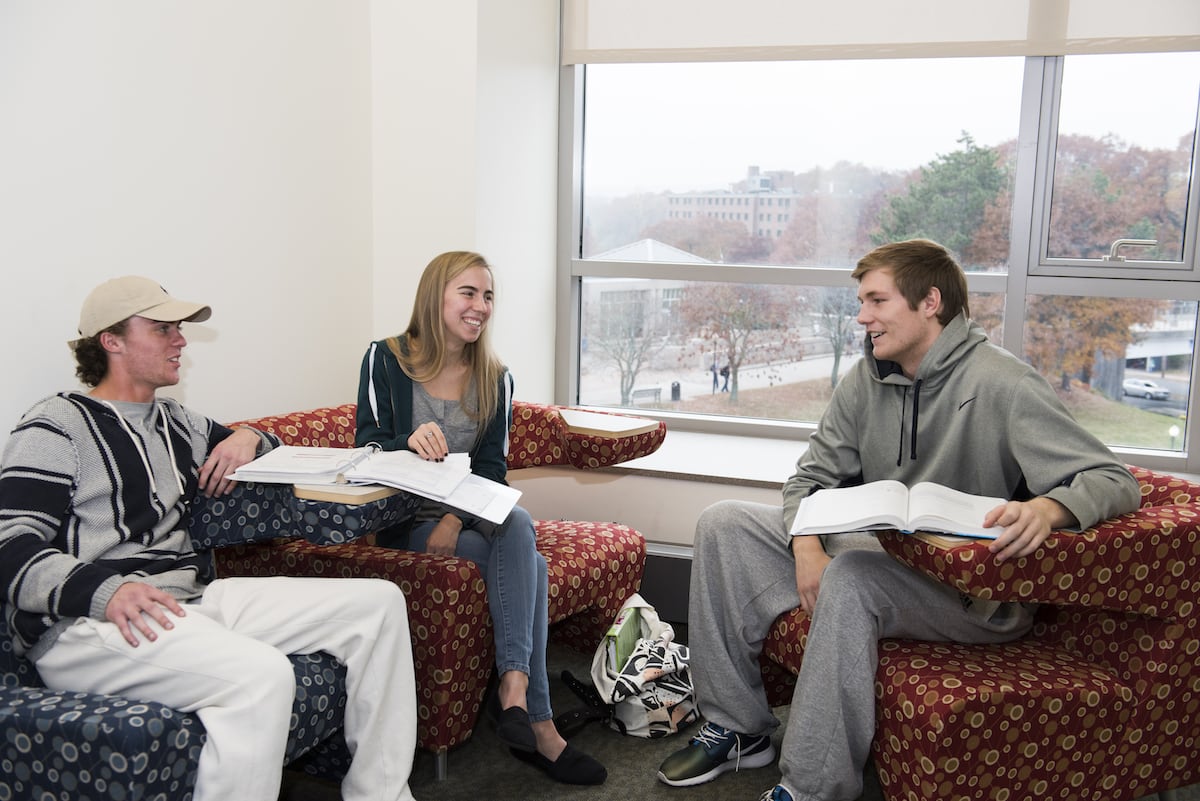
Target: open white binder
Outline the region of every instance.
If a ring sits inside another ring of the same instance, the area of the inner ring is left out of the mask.
[[[343,448],[283,445],[244,465],[228,476],[232,480],[248,482],[300,484],[305,485],[383,484],[438,501],[475,516],[500,524],[508,516],[521,494],[518,489],[471,474],[468,453],[453,453],[441,462],[427,461],[409,451],[382,451],[372,448]]]

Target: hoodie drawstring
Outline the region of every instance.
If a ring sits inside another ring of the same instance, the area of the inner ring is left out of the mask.
[[[917,458],[917,436],[919,412],[919,405],[920,391],[923,381],[922,379],[918,379],[914,384],[914,391],[912,417],[910,448],[910,459],[915,461]]]
[[[919,379],[912,385],[913,395],[910,435],[910,460],[917,460],[917,434],[919,418],[919,405],[920,389],[924,379]],[[903,435],[898,444],[897,467],[901,467],[903,463]],[[903,422],[904,408],[907,404],[908,389],[906,387],[903,396],[901,418]]]
[[[133,432],[128,423],[115,405],[106,400],[102,400],[114,413],[120,424],[131,440],[139,454],[148,478],[152,494],[157,498],[158,494],[156,482],[144,447],[139,437]],[[162,424],[162,431],[176,483],[181,497],[185,494],[184,482],[178,470],[166,415],[162,403],[155,403],[158,421]]]

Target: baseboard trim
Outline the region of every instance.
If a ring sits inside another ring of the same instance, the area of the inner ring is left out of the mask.
[[[646,545],[647,556],[654,556],[691,559],[693,555],[694,550],[693,546],[687,546],[649,542]]]

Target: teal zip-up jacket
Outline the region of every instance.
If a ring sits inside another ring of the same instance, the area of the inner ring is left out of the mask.
[[[370,343],[361,365],[357,404],[355,445],[359,447],[374,444],[386,451],[410,450],[407,443],[412,431],[413,383],[383,339]],[[478,434],[470,453],[471,472],[484,478],[506,484],[508,439],[511,417],[513,383],[510,373],[506,371],[501,375],[497,409],[486,428]]]
[[[1082,529],[1140,506],[1139,483],[1102,442],[1081,427],[1064,407],[1048,382],[1029,365],[989,341],[981,327],[961,314],[949,323],[921,362],[912,381],[904,376],[894,362],[875,360],[868,340],[865,355],[837,385],[829,406],[783,491],[784,530],[789,532],[802,498],[820,489],[894,478],[909,487],[928,480],[972,494],[1022,500],[1044,495],[1066,506]]]

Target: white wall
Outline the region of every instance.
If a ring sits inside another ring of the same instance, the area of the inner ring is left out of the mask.
[[[480,249],[494,262],[497,273],[497,348],[515,374],[517,398],[545,403],[553,400],[556,279],[559,0],[527,0],[521,3],[480,0],[480,28],[487,36],[480,36],[478,166],[481,187],[476,214]]]
[[[496,264],[502,295],[495,338],[516,374],[521,398],[549,401],[552,384],[557,8],[555,0],[512,0],[503,4],[461,0],[427,4],[401,0],[229,0],[166,4],[151,0],[82,4],[8,0],[0,8],[0,264],[7,287],[0,297],[0,331],[7,343],[0,419],[4,432],[36,398],[76,385],[66,340],[74,337],[79,305],[89,288],[112,276],[134,273],[155,277],[174,294],[214,305],[211,322],[190,327],[183,382],[170,393],[209,415],[226,420],[353,399],[365,343],[406,324],[417,274],[432,256],[445,249],[479,249]]]
[[[189,327],[184,379],[171,394],[223,421],[339,402],[354,397],[358,365],[367,341],[404,327],[419,271],[439,251],[464,248],[483,252],[497,269],[496,343],[517,378],[519,399],[552,401],[557,163],[558,0],[439,0],[224,0],[168,4],[152,0],[66,4],[41,0],[5,0],[0,5],[0,264],[5,286],[0,298],[5,384],[0,396],[0,438],[35,399],[76,385],[66,340],[74,337],[81,298],[97,283],[122,273],[150,274],[176,295],[213,304],[213,320]],[[696,513],[730,488],[641,477],[523,471],[513,476],[536,515],[627,521],[658,542],[689,544]]]
[[[373,73],[372,94],[374,156],[373,165],[373,236],[377,271],[369,307],[372,339],[394,334],[408,325],[412,296],[422,269],[434,255],[449,250],[475,248],[475,212],[477,192],[476,112],[477,14],[472,1],[460,0],[423,4],[418,11],[411,3],[373,0],[371,34]]]
[[[617,522],[630,526],[643,534],[649,543],[687,548],[693,544],[697,518],[706,507],[721,500],[733,499],[776,505],[781,503],[780,488],[742,485],[722,481],[696,480],[690,478],[640,474],[631,470],[584,471],[569,467],[534,467],[509,473],[509,483],[522,492],[520,503],[537,519],[569,519]]]
[[[436,253],[464,248],[481,252],[495,269],[497,298],[493,322],[494,343],[515,375],[517,398],[546,403],[553,399],[553,364],[556,208],[558,37],[558,0],[448,0],[421,5],[374,0],[372,24],[375,155],[374,165],[375,285],[372,336],[394,335],[408,323],[412,293],[422,269]]]
[[[799,442],[669,430],[662,447],[656,452],[608,470],[590,471],[566,467],[530,468],[509,472],[509,482],[522,492],[521,504],[538,519],[582,519],[620,522],[638,529],[650,543],[686,547],[692,545],[698,516],[708,505],[727,498],[779,506],[783,481],[794,472],[796,462],[806,445]]]
[[[357,378],[354,357],[370,333],[369,319],[353,311],[363,305],[371,285],[369,21],[367,3],[234,2],[179,3],[129,2],[78,4],[7,2],[0,9],[0,221],[0,260],[8,286],[0,303],[0,328],[6,342],[6,387],[0,406],[5,429],[39,396],[75,385],[72,358],[63,343],[75,335],[80,302],[89,289],[109,277],[132,273],[152,276],[174,294],[214,305],[212,323],[190,327],[183,382],[172,393],[208,414],[225,419],[339,401],[351,395]]]

